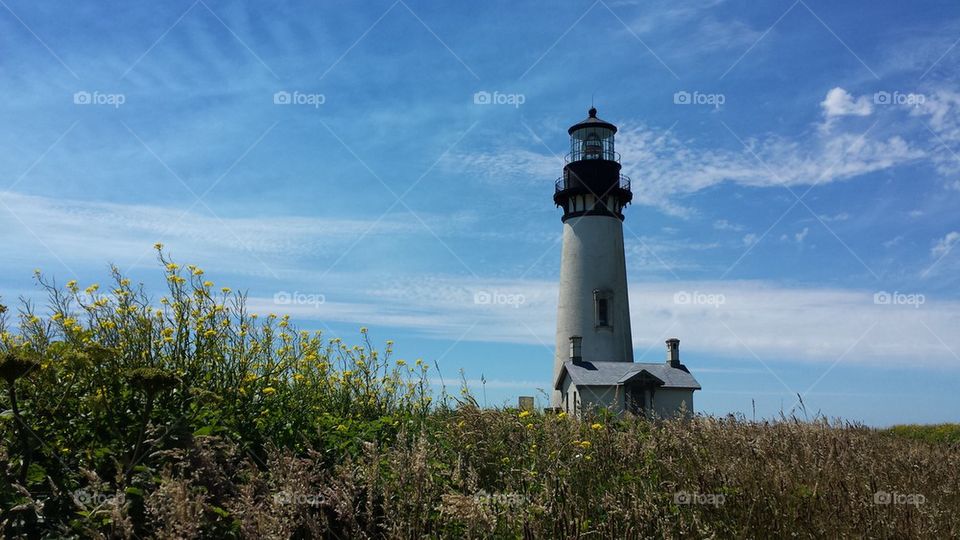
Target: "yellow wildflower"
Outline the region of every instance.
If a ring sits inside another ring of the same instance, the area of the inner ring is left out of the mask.
[[[590,441],[585,440],[581,442],[580,441],[580,446],[585,449],[586,449],[590,448],[592,444]]]
[[[265,387],[262,391],[263,394],[268,395],[272,395],[276,393],[276,389],[272,387]]]
[[[526,410],[520,412],[518,416],[520,418],[525,418],[531,415],[531,412]]]
[[[591,428],[594,430],[599,430],[603,428],[603,425],[599,423],[595,423],[591,425]]]
[[[561,420],[565,419],[567,417],[567,413],[565,412],[560,412],[557,416],[558,419]]]

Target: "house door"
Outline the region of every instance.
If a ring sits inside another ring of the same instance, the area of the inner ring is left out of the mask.
[[[647,399],[647,388],[643,385],[627,385],[626,392],[627,410],[634,414],[643,414],[648,406]]]

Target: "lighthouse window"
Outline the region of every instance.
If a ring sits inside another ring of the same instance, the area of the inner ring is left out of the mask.
[[[602,290],[594,290],[596,328],[610,328],[612,325],[611,317],[612,291]]]
[[[597,302],[597,326],[609,326],[608,300],[605,298],[600,298]]]

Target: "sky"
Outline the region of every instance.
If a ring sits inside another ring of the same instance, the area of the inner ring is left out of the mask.
[[[112,263],[158,298],[165,289],[153,245],[160,241],[180,264],[197,264],[219,285],[248,292],[253,312],[289,313],[298,326],[356,343],[363,325],[377,343],[394,339],[397,358],[429,362],[435,382],[456,393],[461,372],[482,404],[513,405],[519,395],[545,396],[551,384],[562,227],[551,197],[568,148],[566,128],[584,118],[592,102],[602,118],[619,126],[616,147],[635,193],[624,226],[635,356],[638,361],[662,362],[668,336],[681,338],[681,357],[703,386],[694,399],[698,412],[764,418],[819,415],[876,425],[960,420],[960,214],[960,88],[960,6],[956,2],[700,1],[618,1],[435,3],[410,0],[355,2],[69,2],[0,0],[0,300],[45,302],[31,275],[36,267],[60,282],[106,283]]]

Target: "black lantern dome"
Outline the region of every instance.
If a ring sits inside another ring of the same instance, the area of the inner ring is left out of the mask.
[[[557,180],[555,187],[554,202],[564,209],[563,222],[572,217],[586,215],[609,215],[623,220],[622,208],[633,200],[629,178],[620,173],[621,165],[614,143],[616,126],[597,117],[597,109],[591,108],[586,119],[568,128],[570,139],[570,152],[567,156],[562,176]]]

